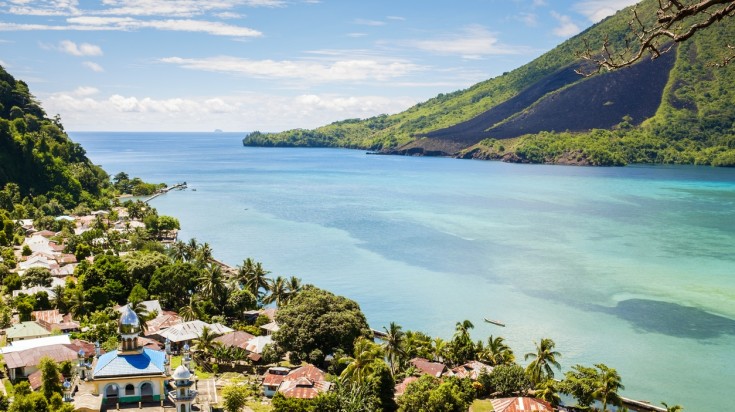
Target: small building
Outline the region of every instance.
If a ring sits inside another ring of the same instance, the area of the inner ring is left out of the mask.
[[[263,387],[265,397],[272,398],[275,394],[279,387],[290,371],[290,369],[283,367],[270,367],[266,372],[263,377],[262,385]]]
[[[440,377],[449,370],[443,363],[433,362],[423,358],[414,358],[409,361],[421,374],[429,375],[436,377]]]
[[[418,380],[418,377],[412,376],[410,376],[405,378],[405,379],[395,386],[394,394],[395,398],[401,397],[400,396],[404,393],[406,389],[409,384]]]
[[[191,345],[192,341],[200,337],[205,327],[209,328],[212,334],[218,335],[222,335],[233,331],[234,330],[219,323],[210,324],[197,319],[193,321],[184,322],[168,328],[152,336],[161,341],[169,339],[176,351],[185,344]]]
[[[261,326],[261,330],[262,328],[266,333],[266,335],[271,335],[276,332],[280,330],[280,328],[278,324],[274,321],[273,321],[269,323]]]
[[[492,399],[491,403],[495,412],[553,412],[553,406],[548,402],[540,399],[527,397],[515,397],[511,398],[506,398]]]
[[[62,315],[57,309],[52,309],[54,310],[35,311],[31,313],[32,318],[40,325],[50,332],[59,331],[63,333],[67,333],[77,331],[80,329],[80,324],[72,319],[71,314]]]
[[[50,336],[51,332],[47,330],[37,323],[32,321],[27,321],[16,324],[5,330],[7,342],[32,339]]]
[[[477,380],[482,373],[486,373],[487,374],[491,373],[494,368],[481,362],[477,361],[470,361],[449,371],[445,375],[457,377],[461,379],[464,378],[468,378],[472,380]]]
[[[247,348],[249,341],[256,337],[244,331],[234,331],[217,337],[213,340],[225,347],[238,348],[245,350],[247,350]]]
[[[326,373],[313,365],[307,364],[288,373],[279,386],[277,391],[281,393],[284,397],[302,399],[312,399],[316,397],[321,393],[331,390],[331,383],[325,380]]]
[[[20,378],[25,378],[37,371],[42,358],[48,357],[56,362],[73,361],[77,359],[77,352],[70,345],[58,344],[38,347],[7,353],[3,355],[10,380],[14,382]]]
[[[173,326],[183,323],[183,318],[175,312],[171,311],[161,311],[156,318],[149,320],[146,324],[147,327],[144,333],[146,337],[151,337]]]

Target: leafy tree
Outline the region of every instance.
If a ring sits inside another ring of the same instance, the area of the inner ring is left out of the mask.
[[[273,338],[283,350],[292,352],[303,359],[317,349],[324,354],[331,354],[340,349],[347,353],[352,353],[355,340],[360,336],[370,337],[371,333],[364,315],[361,311],[358,304],[353,301],[309,285],[305,287],[277,312],[276,319],[280,326],[280,330],[274,334]]]
[[[273,412],[322,412],[321,410],[317,411],[316,408],[316,403],[314,400],[293,398],[286,398],[279,392],[277,392],[272,399],[272,404]],[[324,410],[328,412],[328,409]]]
[[[148,299],[148,292],[140,283],[136,283],[129,295],[127,301],[131,303],[137,303],[145,301]]]
[[[666,409],[667,412],[678,412],[683,410],[684,408],[680,405],[674,405],[670,406],[665,402],[661,402],[661,403]]]
[[[465,412],[474,398],[474,390],[468,379],[463,380],[452,377],[446,379],[442,382],[438,378],[431,376],[425,375],[408,385],[404,393],[398,400],[399,411],[404,412]]]
[[[32,267],[25,271],[22,278],[23,285],[27,287],[38,286],[46,287],[50,287],[52,283],[52,276],[49,270],[45,268],[39,267]]]
[[[224,387],[222,396],[223,398],[223,406],[227,412],[240,412],[246,404],[249,396],[250,396],[250,391],[246,386],[235,384],[231,384]]]
[[[553,365],[556,369],[560,369],[560,364],[556,359],[562,355],[558,352],[553,350],[555,346],[553,340],[547,338],[543,338],[540,343],[536,343],[536,353],[528,353],[524,356],[526,360],[532,357],[532,361],[527,367],[527,373],[532,383],[538,384],[544,381],[548,378],[554,378],[554,373],[552,367]]]
[[[46,399],[50,400],[53,394],[62,394],[62,386],[60,380],[60,371],[57,363],[47,356],[41,359],[39,365],[42,375],[42,392]]]
[[[516,364],[501,365],[494,368],[492,372],[488,376],[488,381],[486,382],[488,386],[487,391],[490,393],[497,393],[501,396],[513,396],[517,393],[524,394],[528,392],[532,387],[531,383],[522,367]]]
[[[164,308],[172,308],[177,310],[187,304],[192,293],[197,287],[197,281],[201,275],[201,270],[191,263],[178,262],[173,264],[164,266],[156,269],[151,279],[148,289],[151,294],[157,297]]]
[[[570,371],[566,372],[565,377],[559,385],[560,392],[574,397],[577,401],[577,405],[581,408],[589,408],[595,400],[594,393],[596,389],[599,376],[598,372],[595,368],[587,367],[580,365],[574,365]]]

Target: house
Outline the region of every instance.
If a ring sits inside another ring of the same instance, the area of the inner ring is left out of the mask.
[[[448,370],[446,366],[442,363],[429,361],[423,358],[414,358],[409,361],[421,374],[429,375],[436,377],[441,377]]]
[[[37,323],[32,321],[27,321],[16,324],[5,330],[6,338],[8,342],[38,338],[52,335],[51,332],[47,330]]]
[[[447,372],[445,375],[451,376],[455,376],[459,378],[468,378],[472,380],[477,380],[483,372],[489,374],[494,368],[481,362],[477,361],[470,361]]]
[[[290,371],[290,369],[283,367],[270,367],[266,372],[263,377],[262,385],[263,387],[265,397],[272,398],[275,394],[279,387]]]
[[[243,331],[234,331],[220,336],[214,339],[214,341],[219,343],[223,346],[228,347],[238,348],[246,350],[248,344],[255,336]]]
[[[200,337],[204,328],[207,327],[214,335],[222,335],[233,331],[234,330],[219,323],[210,324],[197,319],[193,321],[185,322],[170,327],[151,336],[161,341],[169,339],[173,346],[178,349],[185,344],[191,344],[192,341]]]
[[[57,330],[66,333],[80,330],[80,324],[72,319],[71,314],[62,315],[57,309],[52,309],[54,310],[36,311],[31,313],[32,318],[40,325],[50,332]]]
[[[46,254],[53,255],[55,252],[54,246],[53,248],[49,239],[39,234],[41,232],[37,232],[31,236],[24,239],[23,246],[28,246],[32,252],[42,252]]]
[[[326,373],[312,365],[308,364],[288,373],[279,386],[277,391],[287,398],[310,399],[317,397],[320,393],[329,391],[331,387],[331,383],[325,380]]]
[[[258,336],[253,338],[248,341],[245,349],[252,354],[262,355],[265,346],[273,343],[272,336]],[[248,356],[253,360],[256,361],[260,360],[260,357],[252,357]]]
[[[491,401],[494,412],[552,412],[553,408],[549,402],[540,399],[525,397],[515,397],[511,398],[506,398],[492,399]]]
[[[67,285],[66,284],[65,280],[56,277],[52,277],[52,282],[50,287],[37,286],[29,287],[25,287],[19,290],[15,290],[11,293],[14,298],[22,294],[29,295],[33,295],[40,292],[46,292],[49,298],[55,297],[53,290],[54,287],[59,285],[63,286]]]
[[[412,376],[410,376],[406,378],[401,382],[395,386],[394,396],[396,398],[400,397],[404,393],[406,389],[409,384],[418,380],[418,377]]]
[[[166,329],[171,327],[182,323],[183,319],[176,312],[170,311],[161,311],[156,318],[150,320],[145,323],[147,327],[144,333],[146,337],[153,336]]]
[[[3,354],[9,378],[13,381],[19,378],[23,378],[27,377],[38,370],[39,364],[42,358],[48,357],[58,363],[66,361],[72,361],[76,360],[78,356],[78,352],[69,345],[58,344],[44,346],[17,351]]]
[[[266,331],[266,335],[271,335],[276,332],[280,330],[280,328],[276,322],[274,321],[273,321],[269,323],[261,326],[261,330],[262,329]]]
[[[0,354],[4,354],[51,345],[58,344],[71,344],[72,342],[69,335],[53,335],[45,337],[11,342],[7,346],[0,348]]]

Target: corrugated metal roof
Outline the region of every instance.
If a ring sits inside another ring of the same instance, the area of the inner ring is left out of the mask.
[[[38,365],[43,357],[49,357],[57,362],[69,361],[77,359],[77,352],[68,346],[60,344],[45,346],[19,351],[7,353],[3,356],[8,368],[15,368],[33,366]]]
[[[218,323],[210,324],[204,322],[200,320],[191,321],[172,326],[161,332],[159,334],[163,339],[167,338],[172,342],[180,342],[193,340],[199,338],[205,326],[209,328],[213,334],[220,335],[234,331],[230,328]]]
[[[45,329],[35,322],[30,321],[28,322],[23,322],[15,325],[10,328],[6,329],[7,338],[13,340],[21,338],[31,337],[35,337],[48,336],[52,333]]]
[[[517,397],[513,398],[508,398],[492,399],[491,402],[495,412],[552,412],[553,410],[552,405],[541,399],[525,397]]]
[[[441,363],[428,361],[427,359],[421,358],[412,358],[409,362],[423,373],[429,375],[436,377],[440,377],[445,370],[447,369],[445,365]]]

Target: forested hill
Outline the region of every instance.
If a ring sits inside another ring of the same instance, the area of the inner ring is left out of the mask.
[[[593,50],[599,49],[607,35],[613,48],[622,48],[633,8],[627,8],[593,26],[522,67],[464,90],[438,96],[395,115],[340,121],[312,130],[297,129],[278,133],[253,133],[242,140],[245,145],[268,146],[307,146],[360,148],[398,154],[451,156],[469,158],[496,159],[517,162],[617,165],[629,163],[689,163],[735,166],[735,63],[720,69],[710,65],[723,60],[729,40],[735,38],[735,22],[727,19],[701,32],[656,60],[644,59],[632,67],[587,78],[574,73],[582,64],[575,54],[584,50],[586,38]],[[638,14],[649,21],[655,18],[658,0],[644,0],[638,7]]]
[[[45,202],[53,199],[68,209],[84,201],[93,208],[100,196],[110,185],[108,175],[100,168],[92,164],[81,146],[71,141],[65,132],[58,117],[50,119],[30,92],[26,83],[15,78],[0,67],[0,190],[0,206],[9,210],[22,198],[31,195]]]

